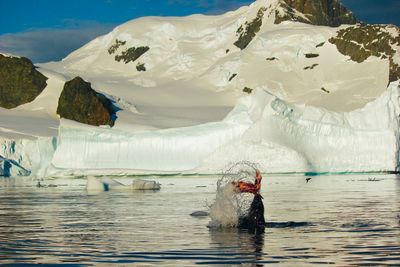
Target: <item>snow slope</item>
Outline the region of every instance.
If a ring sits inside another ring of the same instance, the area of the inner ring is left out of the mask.
[[[395,171],[398,167],[398,81],[388,85],[389,59],[371,57],[362,63],[353,62],[343,55],[328,40],[346,25],[336,28],[292,22],[274,23],[276,9],[281,12],[279,0],[259,0],[250,5],[219,16],[194,15],[187,17],[148,17],[130,21],[117,27],[109,34],[96,38],[61,61],[39,64],[39,71],[49,78],[47,87],[34,101],[11,110],[0,109],[0,167],[7,165],[11,175],[22,174],[20,166],[35,176],[78,174],[158,172],[217,173],[228,163],[246,159],[260,164],[264,172],[340,172],[363,171]],[[114,128],[88,126],[60,119],[56,113],[58,98],[65,82],[79,75],[92,83],[93,88],[109,97],[120,108]],[[260,10],[264,10],[261,27],[247,47],[242,50],[234,45],[238,37],[238,29],[254,20]],[[150,47],[136,61],[127,63],[115,61],[115,57],[132,47]],[[113,54],[108,50],[118,41],[123,43]],[[243,92],[244,87],[254,89],[250,96]],[[138,64],[144,64],[146,71],[137,70]]]

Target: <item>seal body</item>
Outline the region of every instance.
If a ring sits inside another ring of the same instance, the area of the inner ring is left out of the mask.
[[[252,202],[249,210],[247,215],[243,217],[239,218],[239,228],[242,229],[246,229],[250,232],[248,233],[253,233],[257,234],[259,233],[263,233],[265,229],[264,207],[262,200],[262,196],[259,194],[255,194],[254,198]]]

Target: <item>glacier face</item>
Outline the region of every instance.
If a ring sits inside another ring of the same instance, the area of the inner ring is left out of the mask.
[[[11,176],[26,176],[30,175],[38,177],[45,177],[53,156],[56,146],[57,141],[55,137],[39,137],[35,139],[20,139],[14,140],[7,138],[0,138],[0,176],[10,177]]]
[[[73,174],[132,174],[140,172],[163,173],[218,173],[228,165],[237,161],[248,160],[258,164],[262,171],[271,173],[284,172],[342,172],[397,171],[399,162],[399,82],[395,82],[378,98],[364,107],[350,112],[335,112],[315,107],[287,102],[262,89],[257,89],[251,94],[240,99],[235,107],[223,120],[194,126],[157,130],[147,130],[134,132],[115,129],[89,126],[66,120],[61,121],[58,138],[52,137],[41,137],[31,140],[23,139],[17,140],[1,139],[0,175],[7,176],[30,175],[40,177]]]
[[[251,121],[248,116],[248,109],[249,99],[245,97],[223,121],[188,127],[132,133],[111,129],[85,126],[63,119],[59,130],[58,145],[52,163],[56,168],[67,169],[89,169],[143,170],[161,172],[180,172],[195,169],[208,155],[219,147],[240,137],[251,125]]]
[[[252,126],[246,131],[240,139],[221,147],[208,157],[199,169],[203,171],[222,168],[227,164],[227,156],[231,162],[246,160],[258,163],[263,171],[270,172],[357,172],[380,171],[397,171],[399,163],[398,153],[399,147],[399,89],[398,82],[391,84],[386,92],[381,96],[361,109],[350,112],[334,112],[310,106],[290,104],[273,96],[257,90],[257,96],[270,99],[264,107],[262,115],[254,117]]]
[[[182,172],[217,173],[230,163],[242,160],[249,160],[257,163],[264,172],[350,172],[373,171],[396,171],[398,166],[399,134],[399,90],[398,83],[392,83],[383,95],[363,108],[350,112],[333,112],[319,108],[288,103],[263,90],[257,90],[252,94],[242,98],[230,114],[223,121],[190,127],[133,133],[101,128],[84,126],[68,121],[62,121],[59,133],[58,145],[51,163],[55,169],[79,169],[81,173],[93,171],[113,173],[118,173],[122,170],[160,172]]]

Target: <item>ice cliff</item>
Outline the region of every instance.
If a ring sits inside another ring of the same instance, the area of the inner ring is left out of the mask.
[[[55,137],[40,137],[36,139],[19,139],[15,140],[7,138],[0,138],[0,176],[10,177],[11,176],[25,176],[32,175],[38,177],[46,177],[47,169],[51,163],[56,146],[57,141]]]
[[[363,108],[348,112],[334,112],[319,108],[302,105],[294,105],[260,91],[256,91],[255,97],[268,99],[267,104],[260,107],[260,114],[253,116],[253,124],[243,135],[240,139],[218,149],[203,163],[202,168],[206,169],[210,166],[222,167],[228,160],[232,162],[247,160],[258,163],[264,171],[277,172],[313,172],[317,173],[334,172],[397,171],[399,166],[398,152],[399,148],[399,91],[398,82],[391,84],[386,92],[380,97]]]
[[[288,103],[263,90],[257,90],[252,94],[242,98],[232,112],[223,121],[190,127],[134,133],[84,126],[68,121],[63,121],[60,128],[58,144],[51,164],[62,174],[62,169],[69,171],[78,169],[82,173],[104,172],[113,173],[134,171],[215,173],[223,169],[227,164],[242,160],[249,160],[259,164],[264,172],[350,172],[373,171],[394,171],[398,169],[399,131],[399,90],[398,83],[392,83],[384,94],[363,108],[349,112],[335,112],[308,106]]]

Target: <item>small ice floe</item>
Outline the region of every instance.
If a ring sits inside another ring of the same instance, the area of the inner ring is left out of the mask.
[[[209,213],[205,211],[194,211],[196,212],[192,212],[190,215],[190,216],[195,217],[204,217],[209,216]]]
[[[88,176],[87,179],[86,189],[89,191],[97,191],[99,192],[113,190],[127,190],[128,188],[127,186],[121,183],[110,178],[104,177],[99,178],[92,176]]]
[[[95,191],[99,192],[112,190],[114,191],[118,191],[141,190],[160,190],[161,187],[160,184],[155,181],[145,180],[134,180],[131,185],[126,185],[115,180],[107,177],[99,177],[99,178],[92,176],[87,176],[87,182],[86,189],[89,191]]]
[[[158,182],[149,180],[143,180],[139,179],[133,181],[131,187],[134,190],[159,190],[161,189],[161,185]]]

